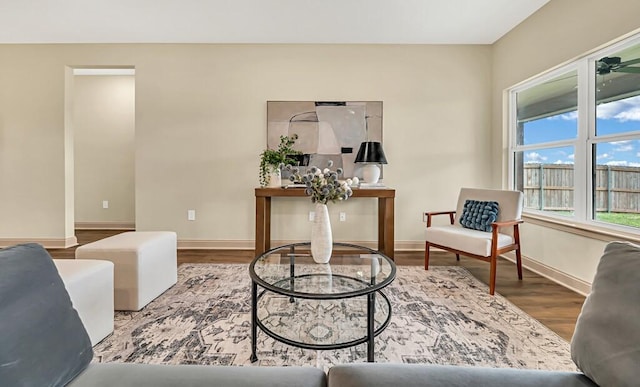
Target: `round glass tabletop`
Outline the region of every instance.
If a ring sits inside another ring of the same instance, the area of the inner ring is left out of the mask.
[[[281,246],[270,250],[254,259],[250,265],[250,276],[260,286],[273,292],[297,298],[318,299],[340,299],[365,295],[383,288],[394,280],[396,273],[396,267],[394,262],[382,253],[365,247],[344,243],[334,243],[331,259],[328,264],[319,264],[314,262],[310,252],[310,242]]]

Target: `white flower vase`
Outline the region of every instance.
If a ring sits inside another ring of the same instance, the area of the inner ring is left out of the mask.
[[[314,262],[323,264],[328,263],[331,257],[333,244],[331,226],[327,205],[316,203],[314,222],[312,226],[311,241],[311,251]]]

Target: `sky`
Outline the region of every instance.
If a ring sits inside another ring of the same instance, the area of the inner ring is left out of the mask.
[[[640,131],[640,96],[633,97],[612,102],[598,105],[597,110],[596,129],[597,135],[615,134]],[[576,137],[577,129],[577,113],[575,111],[524,123],[524,145],[529,145],[553,141],[568,140]],[[603,165],[640,167],[640,138],[639,140],[617,141],[597,144],[596,149],[597,165]],[[526,151],[524,158],[525,163],[563,164],[574,164],[574,148],[569,146],[531,151]]]

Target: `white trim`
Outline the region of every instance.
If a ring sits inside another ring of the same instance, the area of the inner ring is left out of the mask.
[[[78,245],[77,239],[74,235],[73,237],[63,238],[31,238],[27,239],[13,238],[0,238],[0,247],[6,247],[15,245],[19,244],[30,243],[36,243],[41,244],[44,248],[59,249],[72,247]]]
[[[73,68],[73,75],[78,76],[103,76],[107,75],[111,76],[114,75],[118,76],[129,75],[135,75],[135,68]]]
[[[571,218],[566,218],[562,219],[554,217],[536,214],[527,213],[523,213],[523,219],[528,223],[537,225],[589,238],[606,242],[617,241],[627,241],[638,244],[640,243],[640,236],[635,229],[628,227],[624,229],[614,228],[608,223],[598,222],[604,227],[598,227],[588,224],[576,222]]]
[[[589,293],[591,284],[539,262],[531,258],[523,256],[523,267],[555,282],[562,286],[567,288],[580,294],[585,295]],[[255,246],[254,240],[178,240],[178,250],[188,249],[225,250],[254,250]],[[395,251],[424,251],[424,241],[396,241],[395,246]],[[351,243],[375,249],[377,246],[377,241],[343,241],[341,242]],[[271,242],[271,246],[275,247],[287,244],[305,242],[301,240],[275,240]],[[514,258],[506,255],[502,256],[508,260],[514,262]],[[436,252],[440,249],[432,249]]]
[[[424,251],[425,245],[425,241],[423,240],[421,241],[395,241],[395,251]]]
[[[135,230],[135,222],[75,222],[75,229],[84,230],[94,230],[98,229],[107,230]]]
[[[203,240],[181,239],[178,242],[178,249],[208,249],[217,250],[255,250],[255,240]],[[395,241],[395,251],[417,251],[424,250],[424,241]],[[337,242],[342,242],[355,244],[373,249],[377,249],[377,241],[350,241],[334,240]],[[272,240],[270,246],[274,247],[287,244],[305,242],[304,240]]]
[[[576,138],[573,138],[568,140],[561,140],[557,141],[540,143],[525,145],[516,145],[512,148],[514,152],[518,151],[525,152],[531,150],[545,149],[571,146],[575,147]]]
[[[522,263],[523,267],[556,283],[566,288],[584,296],[588,295],[591,289],[591,283],[585,281],[575,277],[528,257],[522,255]],[[512,253],[509,253],[501,256],[504,258],[515,263],[515,258]]]
[[[255,250],[255,240],[195,240],[183,239],[177,242],[177,249],[189,249],[220,250]],[[336,242],[342,242],[355,244],[373,249],[377,249],[377,242],[373,241],[345,241],[333,240]],[[271,248],[288,244],[306,242],[305,240],[272,240],[270,244]]]
[[[542,263],[532,258],[522,255],[523,267],[548,279],[568,289],[585,296],[590,292],[591,287],[591,283],[585,281],[570,275],[552,267]],[[398,242],[396,242],[396,250],[417,251],[424,250],[424,242],[402,241],[401,243],[405,248],[398,248]],[[515,256],[513,252],[501,255],[501,256],[515,264]],[[432,251],[443,251],[443,250],[432,248]]]
[[[595,69],[595,63],[590,67],[588,62],[582,61],[578,65],[577,116],[577,134],[574,145],[574,187],[573,202],[574,212],[573,217],[577,219],[585,219],[588,211],[587,208],[589,199],[587,193],[591,179],[589,175],[591,168],[588,159],[589,150],[588,140],[589,136],[588,131],[593,125],[593,118],[588,114],[592,106],[589,102],[593,95],[593,82],[584,82]]]
[[[255,242],[252,240],[201,240],[179,239],[177,242],[177,246],[178,250],[184,249],[205,250],[255,250]]]

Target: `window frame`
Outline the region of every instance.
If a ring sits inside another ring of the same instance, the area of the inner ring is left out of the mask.
[[[596,135],[597,108],[596,103],[596,62],[601,58],[634,46],[640,46],[640,33],[559,66],[507,89],[508,97],[507,137],[508,145],[507,169],[508,173],[507,183],[510,189],[517,189],[516,168],[516,153],[566,146],[574,146],[574,212],[572,216],[554,214],[549,211],[527,208],[523,208],[523,214],[541,218],[547,217],[558,223],[578,223],[589,229],[603,229],[635,234],[640,233],[640,228],[622,225],[596,220],[594,206],[594,185],[593,174],[595,170],[593,151],[596,144],[616,141],[633,140],[640,140],[640,130],[614,134]],[[517,108],[517,93],[542,84],[572,71],[577,71],[577,133],[575,139],[555,141],[525,145],[518,145]]]

